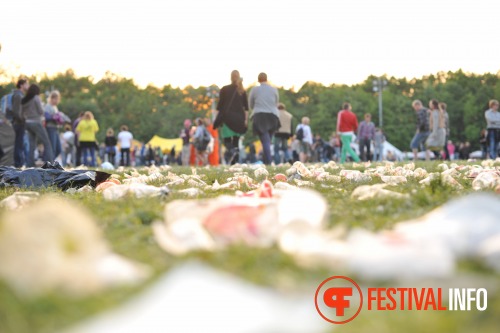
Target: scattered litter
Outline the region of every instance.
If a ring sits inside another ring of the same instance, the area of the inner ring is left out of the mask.
[[[163,276],[144,292],[119,308],[97,316],[63,333],[104,333],[115,332],[126,333],[149,332],[230,332],[237,333],[260,332],[285,332],[292,333],[315,332],[324,332],[332,326],[319,318],[315,308],[311,303],[311,293],[285,293],[254,285],[231,275],[214,269],[206,265],[195,262],[189,262],[174,268]],[[222,321],[221,313],[227,319]],[[251,320],[247,317],[251,312]]]
[[[376,198],[397,198],[395,199],[408,198],[410,195],[396,192],[385,189],[388,184],[376,184],[374,185],[363,185],[356,188],[353,192],[351,196],[352,198],[360,200],[364,200]]]
[[[201,189],[197,188],[188,188],[186,189],[185,189],[177,191],[177,193],[183,194],[188,196],[191,197],[196,197],[204,193]]]
[[[58,291],[77,296],[82,296],[99,291],[107,287],[140,282],[149,275],[149,270],[143,266],[132,262],[111,252],[93,218],[75,203],[57,198],[46,197],[16,212],[6,212],[1,219],[0,248],[0,277],[20,295],[27,297],[40,295],[50,291]]]
[[[340,172],[340,176],[345,178],[348,180],[356,182],[371,181],[372,179],[370,175],[362,173],[358,170],[341,170]]]
[[[16,192],[8,197],[0,201],[0,207],[9,209],[10,210],[17,210],[24,207],[28,204],[33,201],[38,200],[39,196],[39,192]]]
[[[196,201],[190,200],[178,200],[168,203],[165,208],[164,222],[155,222],[153,226],[155,237],[162,248],[171,254],[183,254],[192,250],[210,250],[234,243],[241,243],[251,246],[268,247],[275,243],[282,227],[294,222],[301,222],[315,227],[323,226],[327,215],[327,204],[320,194],[308,190],[286,191],[280,197],[263,197],[259,195],[243,197],[220,196],[216,198]],[[260,194],[265,192],[267,185],[263,184]]]
[[[476,177],[472,183],[472,188],[477,191],[477,190],[494,189],[499,185],[500,185],[500,177],[497,171],[484,171],[480,173],[476,176]]]
[[[109,171],[111,171],[115,169],[113,165],[109,162],[105,162],[101,164],[101,169]]]
[[[405,176],[381,176],[381,180],[385,183],[389,185],[397,185],[408,182]]]
[[[267,177],[269,174],[268,170],[263,167],[260,167],[254,171],[254,173],[255,177],[259,178],[260,177]]]
[[[155,197],[168,195],[170,191],[168,187],[157,187],[140,183],[131,183],[129,184],[117,185],[106,188],[103,192],[103,197],[107,200],[116,200],[124,197],[128,195],[132,195],[137,198],[150,197]]]

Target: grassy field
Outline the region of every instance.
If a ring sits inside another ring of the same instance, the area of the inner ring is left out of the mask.
[[[77,201],[90,209],[115,252],[151,266],[155,273],[149,282],[140,287],[114,289],[89,298],[72,299],[60,294],[52,294],[33,300],[22,300],[0,281],[0,333],[43,333],[56,331],[91,315],[116,306],[140,291],[162,274],[181,262],[194,258],[215,267],[232,273],[254,283],[283,290],[302,290],[311,293],[311,305],[316,286],[324,279],[339,272],[320,268],[304,268],[297,265],[294,260],[277,249],[258,249],[241,246],[233,246],[223,251],[213,253],[197,252],[178,258],[166,253],[155,244],[150,225],[155,220],[161,219],[165,203],[185,196],[174,193],[165,198],[120,200],[112,203],[104,200],[101,194],[91,193],[66,194],[53,189],[45,189],[41,193],[54,193]],[[420,186],[417,180],[409,179],[408,183],[395,187],[396,191],[412,194],[409,199],[375,199],[362,202],[350,198],[353,189],[362,184],[380,183],[376,178],[370,182],[354,183],[345,180],[340,183],[332,183],[334,188],[326,188],[319,182],[315,183],[315,189],[324,195],[328,202],[330,210],[329,222],[331,226],[341,225],[350,228],[358,226],[371,230],[389,229],[394,223],[422,215],[453,198],[473,192],[470,180],[459,180],[465,189],[456,191],[437,182],[427,187]],[[364,314],[348,325],[334,328],[336,332],[498,332],[500,327],[500,298],[498,292],[488,294],[488,310],[484,312],[428,312],[404,311],[384,313],[377,312]],[[422,281],[423,287],[427,283],[432,286],[439,282],[445,286],[452,285],[455,279],[467,279],[472,282],[482,282],[500,287],[500,276],[475,261],[464,261],[459,264],[458,274],[451,280],[441,281]],[[216,180],[223,184],[232,174],[221,168],[215,169],[198,169],[197,174],[204,175],[204,179],[209,185]],[[0,200],[13,193],[15,189],[0,189]],[[437,171],[437,163],[419,164],[429,171]],[[191,174],[191,168],[175,168],[173,172]],[[202,197],[214,196],[234,191],[208,193]],[[272,174],[285,171],[279,168],[269,168]],[[181,186],[174,189],[186,188]]]

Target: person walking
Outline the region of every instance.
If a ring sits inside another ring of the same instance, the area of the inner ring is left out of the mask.
[[[29,154],[27,160],[27,164],[30,168],[35,166],[35,150],[37,146],[37,140],[43,144],[44,150],[43,162],[53,162],[54,158],[52,146],[45,128],[43,127],[44,113],[39,94],[40,94],[40,90],[39,86],[31,83],[26,94],[22,99],[22,116],[26,122],[26,129],[29,135]]]
[[[487,132],[489,148],[489,157],[492,159],[496,159],[498,155],[498,143],[500,140],[500,112],[498,111],[499,105],[499,101],[492,99],[489,103],[489,109],[485,113],[485,117],[487,124]]]
[[[429,103],[430,115],[429,123],[429,127],[431,131],[426,141],[426,148],[434,153],[436,158],[438,157],[440,152],[445,145],[446,141],[446,130],[445,117],[444,110],[439,108],[439,102],[433,98]]]
[[[448,155],[451,161],[455,159],[455,146],[451,140],[448,140],[446,145],[447,147]]]
[[[416,132],[410,144],[410,148],[412,149],[414,157],[414,161],[418,161],[418,152],[423,146],[426,141],[429,134],[429,113],[428,109],[424,108],[422,102],[419,100],[413,100],[412,106],[416,113],[417,117],[417,127]],[[425,158],[428,162],[430,159],[429,151],[426,148],[425,153]]]
[[[359,162],[360,158],[352,148],[351,143],[354,132],[358,129],[358,121],[356,115],[352,111],[352,106],[348,103],[343,103],[343,109],[338,113],[337,124],[337,133],[339,133],[342,144],[341,154],[341,158],[340,163],[345,163],[347,155],[348,154],[352,157],[355,162]]]
[[[206,166],[208,163],[208,155],[207,148],[210,141],[210,135],[205,126],[203,119],[199,118],[196,121],[196,130],[193,136],[193,140],[196,151],[195,166]]]
[[[366,113],[364,119],[359,125],[357,133],[361,158],[364,161],[369,161],[370,157],[371,144],[375,134],[375,126],[371,119],[371,114]]]
[[[26,127],[25,120],[22,116],[22,100],[24,96],[27,92],[29,88],[29,84],[28,80],[24,79],[19,79],[16,85],[16,89],[12,96],[12,102],[13,118],[12,123],[15,134],[14,149],[14,166],[18,168],[22,167],[28,161],[28,156],[24,154],[25,151],[24,146]]]
[[[280,164],[281,160],[280,151],[283,151],[284,155],[284,162],[292,162],[291,159],[288,147],[288,141],[292,135],[293,122],[292,121],[293,116],[287,111],[283,103],[279,103],[278,106],[279,119],[281,125],[277,132],[274,135],[274,161],[276,165]]]
[[[263,163],[267,165],[271,163],[271,139],[274,134],[280,127],[280,123],[278,111],[279,96],[277,89],[268,84],[267,74],[261,72],[258,76],[258,81],[261,85],[252,89],[249,99],[249,106],[253,111],[252,115],[253,123],[253,130],[254,134],[258,135],[263,147]]]
[[[54,154],[54,158],[56,158],[60,155],[62,150],[61,145],[60,137],[58,128],[59,124],[58,125],[57,119],[59,115],[58,105],[60,101],[60,93],[57,91],[52,91],[49,96],[46,104],[44,108],[44,113],[46,124],[46,129],[51,145]]]
[[[374,145],[374,161],[379,161],[379,162],[383,160],[383,149],[384,143],[386,140],[385,136],[381,128],[376,128],[374,137],[373,141]]]
[[[205,120],[206,128],[213,139],[213,146],[211,150],[208,155],[208,164],[212,166],[217,166],[220,164],[219,149],[219,135],[218,130],[214,129],[213,124],[210,119],[211,118],[205,118]]]
[[[61,140],[62,156],[62,160],[63,166],[75,165],[75,135],[72,129],[71,125],[67,124],[64,127],[64,132],[60,135]]]
[[[120,129],[120,131],[118,135],[118,140],[120,144],[120,154],[121,152],[120,165],[123,166],[127,166],[127,167],[131,165],[130,160],[130,150],[132,146],[133,136],[131,132],[129,132],[128,126],[124,125],[122,125]]]
[[[242,83],[242,79],[238,70],[231,71],[231,84],[221,88],[219,95],[219,101],[217,105],[217,109],[218,113],[214,121],[213,129],[221,128],[221,135],[225,148],[224,158],[227,164],[236,164],[239,160],[239,149],[238,145],[240,136],[246,133],[248,125],[248,118],[249,108],[247,95]]]
[[[96,149],[96,134],[99,130],[98,124],[94,118],[93,112],[86,111],[76,127],[76,130],[79,137],[79,142],[83,159],[82,163],[87,166],[96,167],[95,147]]]
[[[301,124],[297,125],[295,138],[298,142],[298,147],[299,159],[302,163],[306,163],[311,155],[312,151],[313,139],[312,131],[309,125],[310,121],[309,117],[303,117],[301,120]]]
[[[182,166],[189,166],[190,156],[190,149],[191,149],[190,145],[191,135],[190,133],[192,124],[190,119],[186,119],[184,120],[183,129],[181,130],[180,137],[183,141],[183,145],[181,153]]]
[[[443,148],[445,156],[445,160],[451,160],[451,155],[448,149],[448,144],[447,144],[450,134],[450,129],[449,116],[447,112],[447,104],[443,102],[439,102],[439,109],[443,111],[444,117],[444,121],[446,137],[445,138],[445,144]]]
[[[115,136],[114,131],[112,128],[108,128],[106,132],[106,135],[104,143],[105,143],[105,160],[110,163],[114,165],[115,165],[116,151],[117,140]]]

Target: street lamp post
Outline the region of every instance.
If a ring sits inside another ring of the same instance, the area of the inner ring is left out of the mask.
[[[379,119],[379,127],[383,127],[383,111],[382,96],[383,90],[387,85],[388,84],[387,80],[384,79],[380,77],[375,80],[373,80],[373,91],[378,93],[378,99]]]

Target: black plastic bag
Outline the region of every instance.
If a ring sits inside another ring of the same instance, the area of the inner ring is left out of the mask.
[[[63,190],[71,188],[80,188],[86,185],[94,187],[108,179],[111,175],[105,172],[86,170],[81,170],[65,171],[57,162],[53,164],[47,162],[40,168],[33,168],[24,170],[20,170],[12,167],[0,167],[0,188],[12,186],[30,188],[57,187]]]

